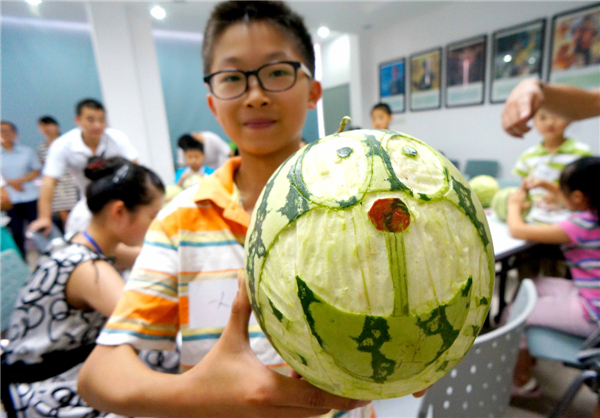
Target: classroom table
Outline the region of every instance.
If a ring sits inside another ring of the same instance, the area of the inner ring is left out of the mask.
[[[528,241],[514,238],[509,233],[508,225],[504,222],[498,219],[494,213],[486,214],[494,248],[495,262],[500,265],[496,272],[496,278],[499,284],[499,306],[498,313],[494,319],[497,324],[503,311],[507,304],[505,293],[506,293],[507,274],[509,270],[515,267],[515,256],[534,247],[536,244]]]

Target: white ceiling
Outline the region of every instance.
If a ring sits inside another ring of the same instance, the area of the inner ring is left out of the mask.
[[[315,40],[318,27],[325,25],[329,27],[333,34],[340,33],[362,33],[369,30],[379,30],[451,4],[447,1],[300,1],[290,1],[289,3],[293,9],[305,17],[305,21]],[[197,32],[202,32],[210,11],[217,2],[211,1],[186,1],[177,0],[169,2],[137,2],[148,4],[148,9],[158,3],[167,11],[167,16],[163,21],[153,20],[153,27],[157,29]],[[38,6],[31,6],[23,0],[2,1],[1,14],[8,16],[82,22],[87,21],[84,3],[75,1],[44,1]]]

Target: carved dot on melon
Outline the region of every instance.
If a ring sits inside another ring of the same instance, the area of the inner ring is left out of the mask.
[[[398,198],[377,199],[367,214],[376,229],[385,232],[398,232],[406,230],[410,223],[410,215],[407,206]]]

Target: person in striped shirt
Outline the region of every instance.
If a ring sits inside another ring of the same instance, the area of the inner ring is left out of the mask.
[[[534,280],[538,293],[538,300],[535,309],[527,321],[528,326],[535,325],[557,329],[568,333],[587,337],[597,329],[600,323],[600,188],[597,183],[600,176],[600,157],[584,157],[566,166],[560,177],[560,191],[562,198],[573,213],[570,217],[554,225],[527,225],[520,214],[526,199],[526,190],[520,189],[509,197],[507,221],[512,237],[547,244],[562,244],[564,255],[574,280],[543,277]],[[539,388],[530,373],[532,359],[525,347],[522,348],[515,373],[513,395],[531,396],[539,394]]]
[[[369,404],[336,396],[319,390],[292,372],[289,377],[273,371],[287,366],[269,343],[252,316],[243,278],[238,281],[238,272],[244,265],[243,244],[252,212],[263,187],[276,168],[299,148],[307,111],[315,108],[321,93],[321,86],[313,77],[315,67],[313,44],[301,18],[281,2],[231,1],[218,4],[213,11],[205,30],[203,46],[204,79],[210,92],[207,96],[208,105],[215,117],[240,150],[240,157],[231,158],[212,175],[201,179],[200,184],[183,191],[159,215],[151,226],[122,298],[97,341],[98,345],[85,364],[80,376],[79,389],[83,398],[98,409],[128,416],[261,417],[298,417],[323,415],[332,409],[351,410]],[[174,349],[177,344],[181,352],[181,375],[154,374],[137,359],[136,349]]]
[[[525,150],[519,158],[513,169],[513,173],[524,179],[521,186],[528,190],[533,200],[536,202],[545,197],[549,202],[551,197],[558,191],[558,181],[561,173],[565,166],[582,157],[592,155],[591,149],[585,144],[564,137],[564,131],[569,125],[571,121],[542,108],[535,113],[534,120],[534,126],[543,138],[542,142]]]

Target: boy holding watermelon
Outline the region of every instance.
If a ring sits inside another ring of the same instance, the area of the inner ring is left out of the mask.
[[[211,176],[202,178],[201,184],[181,193],[159,215],[151,226],[122,298],[98,340],[99,345],[88,359],[80,375],[79,390],[86,401],[98,409],[130,416],[297,417],[322,415],[331,409],[348,410],[368,404],[325,393],[301,379],[286,377],[272,370],[287,367],[252,319],[244,282],[237,279],[239,269],[243,268],[244,252],[242,246],[253,209],[263,187],[276,168],[298,149],[307,111],[314,108],[321,95],[321,86],[314,78],[314,54],[311,40],[301,18],[281,2],[221,2],[214,10],[205,29],[203,48],[204,79],[210,89],[207,99],[209,107],[230,138],[238,145],[241,157],[231,159]],[[174,349],[179,332],[182,375],[166,375],[153,372],[137,359],[136,351],[149,348]]]

